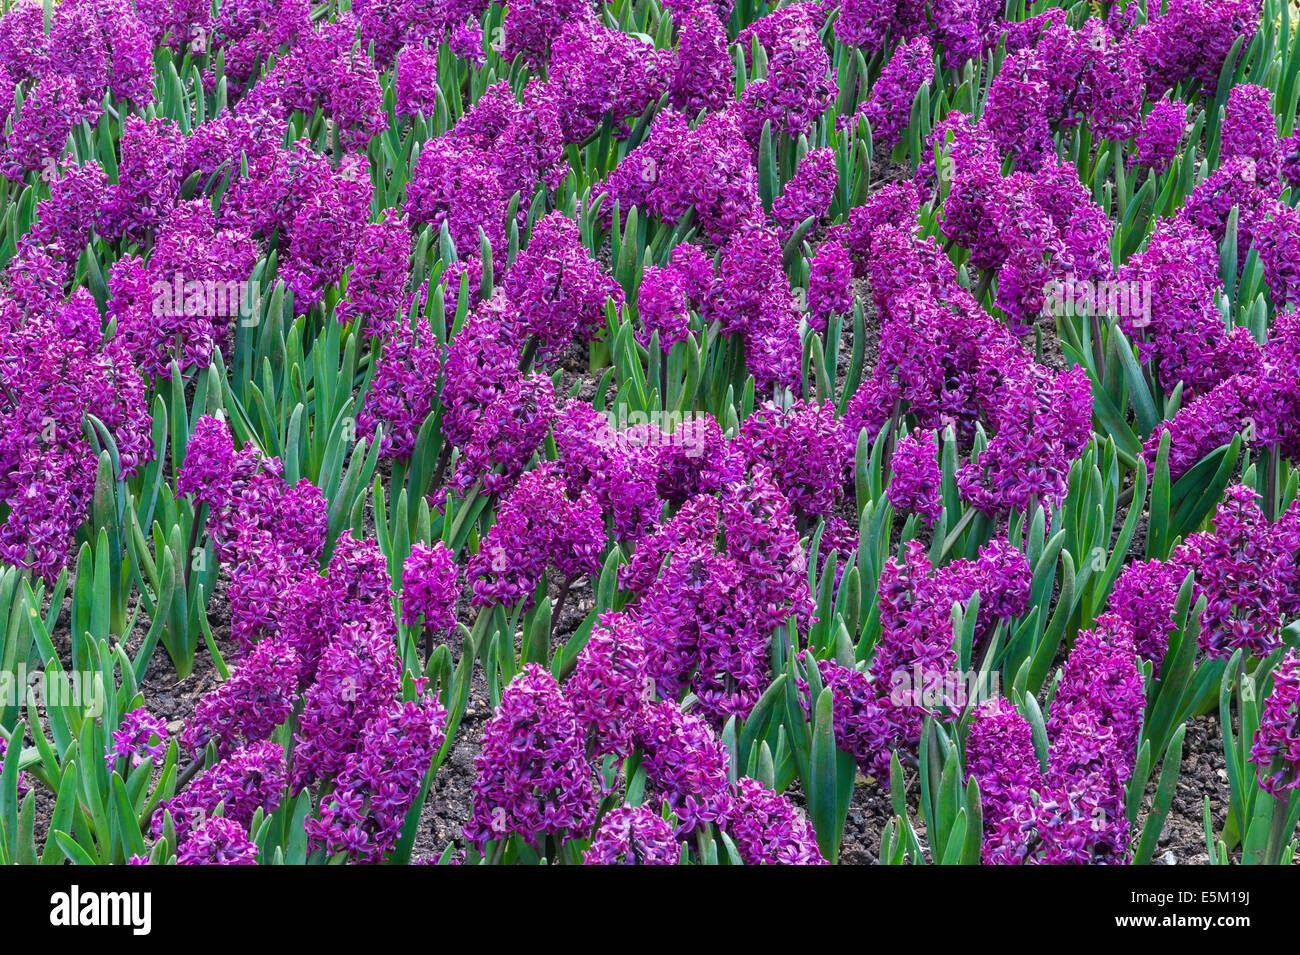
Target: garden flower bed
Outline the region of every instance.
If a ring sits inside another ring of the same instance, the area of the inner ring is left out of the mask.
[[[1295,860],[1300,780],[1300,12],[1282,0],[1137,0],[1066,4],[1020,0],[554,0],[405,2],[13,0],[0,18],[0,864],[1289,864]]]

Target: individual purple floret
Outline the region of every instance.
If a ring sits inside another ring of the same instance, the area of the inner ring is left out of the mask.
[[[529,845],[537,846],[540,837],[554,837],[559,841],[586,832],[595,817],[595,801],[591,767],[585,759],[581,728],[573,709],[548,671],[536,664],[529,664],[504,690],[497,710],[484,726],[482,750],[475,758],[476,777],[473,789],[473,816],[465,827],[465,834],[481,851],[488,841],[500,841],[517,834]]]
[[[603,818],[583,856],[584,865],[677,865],[681,857],[681,848],[675,838],[672,825],[659,814],[647,808],[625,805],[611,811]]]

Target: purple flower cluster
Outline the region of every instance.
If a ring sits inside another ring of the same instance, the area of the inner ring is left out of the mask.
[[[336,777],[349,766],[365,738],[369,724],[388,710],[400,689],[400,669],[391,632],[373,629],[363,624],[349,624],[329,641],[321,657],[314,682],[304,693],[294,752],[294,790],[300,789],[316,780]]]
[[[502,286],[504,293],[518,308],[517,320],[521,335],[537,339],[536,360],[543,363],[556,360],[576,335],[585,340],[596,335],[605,326],[605,302],[612,298],[617,306],[622,304],[622,289],[592,258],[581,242],[577,223],[556,211],[540,219],[533,227],[529,243],[506,273]]]
[[[874,84],[862,112],[871,125],[873,147],[885,152],[897,144],[911,117],[913,103],[921,88],[931,81],[934,74],[934,52],[929,40],[923,36],[897,46]]]
[[[1283,622],[1282,598],[1285,591],[1281,578],[1294,558],[1295,546],[1285,524],[1271,524],[1259,508],[1257,491],[1244,485],[1233,485],[1226,490],[1214,520],[1214,530],[1194,533],[1173,553],[1172,562],[1179,568],[1192,570],[1195,575],[1194,600],[1204,595],[1208,602],[1202,618],[1199,647],[1211,659],[1226,659],[1238,648],[1248,655],[1265,656],[1282,645],[1281,627]]]
[[[356,749],[348,755],[331,792],[323,799],[319,820],[307,821],[308,843],[329,853],[344,852],[353,860],[366,863],[379,863],[397,842],[407,814],[444,739],[445,710],[431,697],[395,705],[372,718],[366,725]]]
[[[426,317],[417,316],[415,328],[402,320],[382,346],[361,410],[357,416],[356,425],[360,435],[369,439],[378,426],[380,451],[383,456],[406,460],[414,453],[418,434],[436,399],[443,347],[434,334]]]
[[[941,494],[941,472],[938,461],[938,443],[932,430],[918,430],[899,438],[891,463],[891,477],[887,493],[890,504],[899,514],[915,513],[931,527],[937,521],[943,509]]]
[[[1280,800],[1287,800],[1291,790],[1300,787],[1300,655],[1290,649],[1272,672],[1273,688],[1265,703],[1249,758],[1255,764],[1260,787]],[[1283,801],[1274,811],[1281,811],[1287,804]]]
[[[979,708],[966,740],[965,757],[967,780],[974,778],[978,784],[985,823],[981,857],[988,863],[994,863],[1016,852],[1021,835],[1015,823],[1016,812],[1031,802],[1031,791],[1042,790],[1042,769],[1035,751],[1030,725],[1006,699],[997,697]]]
[[[134,769],[150,759],[159,760],[167,750],[167,733],[164,721],[140,707],[125,714],[118,729],[111,732],[111,742],[106,751],[105,758],[110,772],[116,767],[118,759],[126,759],[128,769]]]
[[[728,830],[743,861],[748,865],[774,864],[781,865],[827,865],[821,856],[812,825],[785,795],[772,792],[755,779],[744,777],[737,782],[733,805],[733,816]]]
[[[86,414],[93,414],[105,425],[118,447],[122,479],[135,475],[153,456],[144,383],[120,337],[103,338],[99,313],[89,292],[79,288],[66,303],[61,299],[62,265],[38,248],[26,245],[8,267],[0,287],[0,352],[5,357],[0,372],[0,500],[4,505],[4,519],[0,526],[0,559],[53,582],[67,562],[77,528],[81,525],[94,491],[97,459],[82,428]]]
[[[601,186],[593,187],[593,196],[604,195],[602,214],[611,216],[617,201],[622,220],[633,206],[675,225],[691,209],[701,232],[716,244],[726,243],[741,227],[761,222],[764,213],[758,197],[756,168],[752,147],[747,143],[735,108],[719,112],[709,113],[699,125],[691,129],[686,115],[671,109],[661,110],[653,121],[645,141],[628,153]]]
[[[989,411],[988,425],[993,434],[986,449],[958,470],[957,483],[963,499],[987,513],[1005,513],[1013,509],[1028,513],[1036,505],[1050,511],[1060,506],[1066,496],[1066,481],[1072,461],[1083,451],[1091,435],[1092,400],[1087,376],[1078,366],[1056,374],[1032,361],[989,356],[1003,371],[1002,380]]]
[[[864,55],[880,52],[884,47],[887,36],[904,39],[915,36],[925,27],[926,21],[924,0],[846,0],[840,6],[840,13],[835,25],[835,36],[841,43],[862,47]]]
[[[793,176],[786,184],[780,196],[776,197],[772,205],[772,216],[788,235],[808,217],[818,220],[827,215],[838,181],[834,150],[824,147],[809,152],[801,161]]]
[[[620,757],[628,755],[642,709],[651,692],[651,686],[646,672],[646,657],[642,634],[632,618],[620,613],[605,612],[593,628],[588,641],[579,653],[573,670],[565,684],[564,691],[586,740],[585,752],[590,756],[610,754]]]
[[[781,388],[796,389],[800,375],[801,343],[800,325],[801,312],[782,267],[782,249],[779,235],[769,226],[755,226],[738,232],[720,253],[717,283],[707,315],[721,321],[723,332],[739,335],[744,342],[747,367],[754,376],[756,384],[764,393],[770,394]]]
[[[648,808],[624,805],[606,814],[597,828],[583,857],[585,865],[678,865],[681,854],[679,845],[675,838],[672,825]]]
[[[556,94],[565,142],[580,142],[595,131],[608,113],[615,120],[640,114],[666,91],[672,66],[672,50],[660,50],[631,35],[584,18],[565,22],[552,42],[548,75],[549,83]]]
[[[199,757],[210,744],[215,745],[219,755],[228,755],[241,745],[258,743],[269,739],[274,730],[292,714],[298,697],[298,657],[294,651],[275,640],[265,640],[259,644],[238,664],[233,667],[229,678],[216,689],[200,699],[193,714],[187,721],[181,738],[182,748],[192,756]]]
[[[410,628],[420,624],[434,631],[448,631],[456,626],[456,603],[460,593],[459,571],[453,552],[440,540],[430,545],[417,540],[404,564],[402,579],[402,623]]]
[[[751,466],[762,466],[767,468],[796,514],[803,519],[829,516],[837,502],[843,497],[853,446],[841,419],[837,418],[833,404],[797,401],[786,410],[770,402],[756,409],[743,423],[737,444]]]
[[[563,838],[583,834],[594,821],[595,801],[591,769],[584,756],[581,731],[576,714],[549,671],[530,663],[504,690],[497,710],[484,726],[482,748],[475,758],[476,776],[473,792],[473,815],[465,827],[465,836],[481,850],[488,841],[499,841],[516,834],[535,847],[540,836]]]
[[[695,116],[705,110],[720,110],[732,100],[733,65],[729,55],[726,28],[714,11],[704,6],[696,6],[678,20],[679,26],[676,48],[676,60],[668,84],[671,106],[688,116]]]
[[[223,759],[194,778],[193,782],[179,794],[163,803],[155,812],[152,825],[155,837],[161,836],[165,825],[165,813],[170,813],[178,842],[184,844],[192,830],[200,828],[220,809],[223,817],[246,830],[258,808],[268,815],[279,806],[283,798],[287,782],[285,754],[283,747],[271,741],[262,741],[237,748]]]
[[[1226,103],[1220,134],[1220,161],[1225,162],[1238,158],[1245,158],[1253,162],[1256,182],[1262,187],[1276,189],[1278,185],[1281,165],[1281,145],[1273,112],[1270,90],[1250,83],[1233,86]]]
[[[1141,129],[1135,140],[1135,151],[1132,158],[1133,165],[1145,165],[1158,174],[1163,173],[1178,155],[1182,140],[1186,133],[1186,118],[1187,106],[1182,101],[1176,100],[1162,100],[1154,105],[1143,121]]]
[[[1145,69],[1148,88],[1152,94],[1159,95],[1180,82],[1198,81],[1203,89],[1212,92],[1216,89],[1220,73],[1235,42],[1240,38],[1243,53],[1259,26],[1260,6],[1259,0],[1168,0],[1146,22],[1134,28],[1131,36]]]
[[[109,277],[109,314],[116,318],[119,332],[144,372],[169,378],[172,361],[185,373],[206,368],[217,351],[229,358],[234,322],[260,318],[260,291],[250,286],[250,276],[257,257],[256,244],[242,228],[221,228],[206,198],[178,204],[158,227],[154,247],[148,261],[131,255],[115,262]]]
[[[468,564],[467,577],[471,580],[475,606],[503,605],[511,608],[522,601],[530,607],[536,588],[549,568],[565,578],[597,572],[606,539],[599,505],[594,500],[572,501],[566,497],[564,482],[554,466],[542,465],[524,474],[502,501],[495,523]]]
[[[830,77],[829,58],[817,34],[817,28],[809,16],[790,16],[777,36],[769,54],[767,76],[753,80],[746,86],[739,105],[742,128],[750,141],[756,143],[765,123],[771,123],[772,135],[794,138],[809,132],[816,121],[834,100],[835,87]],[[792,7],[790,12],[803,14],[803,7]]]
[[[233,821],[221,816],[212,816],[202,820],[179,846],[177,852],[177,864],[182,865],[255,865],[258,849],[249,838],[244,827]]]
[[[1145,694],[1130,631],[1117,617],[1103,615],[1094,631],[1081,631],[1068,658],[1050,710],[1047,728],[1050,739],[1047,768],[1041,772],[1028,723],[1005,702],[983,707],[971,731],[966,750],[967,770],[980,784],[985,816],[984,860],[996,864],[1126,864],[1130,832],[1124,809],[1125,789],[1134,765],[1145,700]]]
[[[1169,640],[1175,631],[1174,610],[1178,592],[1187,572],[1176,563],[1149,560],[1132,562],[1126,565],[1116,580],[1109,597],[1108,610],[1122,620],[1136,636],[1136,651],[1139,657],[1152,663],[1158,668],[1168,649]]]
[[[265,458],[257,448],[249,447],[236,452],[228,426],[221,420],[204,415],[191,438],[177,484],[177,491],[208,507],[207,529],[217,558],[230,569],[232,593],[232,633],[244,646],[252,643],[262,635],[275,630],[275,620],[286,583],[316,570],[324,548],[326,528],[326,501],[321,491],[304,478],[291,487],[282,480],[283,465],[278,458]]]
[[[338,305],[334,314],[340,323],[352,322],[364,328],[368,337],[385,337],[393,332],[404,309],[404,294],[411,251],[411,234],[404,216],[390,209],[388,219],[365,225],[358,240],[347,282],[347,298]]]
[[[661,447],[673,438],[650,425],[635,425],[623,430],[615,430],[608,418],[577,398],[570,398],[557,419],[553,433],[569,499],[580,499],[585,496],[595,501],[612,521],[616,536],[636,539],[658,520],[662,506],[657,491]]]
[[[413,116],[417,114],[431,115],[436,111],[438,93],[437,80],[437,54],[420,44],[409,44],[402,47],[397,57],[394,70],[395,110],[398,115]]]
[[[751,482],[733,484],[723,496],[720,508],[688,504],[673,522],[637,551],[637,560],[624,578],[625,586],[646,570],[644,591],[635,605],[645,637],[648,671],[661,698],[676,699],[689,687],[699,699],[701,710],[715,727],[721,727],[730,715],[745,716],[757,701],[769,680],[767,645],[773,631],[794,617],[805,625],[811,613],[805,554],[800,546],[789,503],[763,467],[758,466]],[[726,550],[715,550],[715,536],[722,530]]]
[[[543,441],[555,417],[554,390],[549,376],[520,372],[521,339],[513,304],[499,291],[473,311],[449,345],[443,368],[444,379],[440,396],[443,404],[442,432],[446,440],[462,449],[452,483],[465,490],[479,480],[484,491],[495,493],[510,489]]]
[[[896,714],[887,697],[881,698],[871,677],[862,671],[843,666],[831,659],[816,662],[823,687],[831,688],[833,697],[832,724],[837,747],[845,752],[853,755],[862,771],[882,781],[888,779],[890,758],[895,744],[897,723]],[[815,701],[808,699],[807,681],[801,681],[799,689],[804,700],[805,710],[810,716]],[[805,653],[803,659],[806,666],[809,660]]]
[[[839,241],[828,241],[823,243],[810,261],[810,272],[807,291],[808,311],[807,318],[810,327],[819,334],[825,332],[833,315],[844,315],[853,311],[855,299],[852,285],[853,265],[851,254]]]
[[[691,319],[685,279],[681,272],[671,266],[663,267],[651,265],[643,269],[636,299],[636,309],[642,325],[637,338],[647,348],[656,332],[659,336],[659,346],[665,352],[670,351],[673,345],[686,340],[689,334]]]
[[[676,835],[685,837],[709,822],[723,826],[731,818],[733,799],[729,785],[727,752],[701,718],[682,712],[675,702],[667,701],[646,705],[636,732],[636,741],[641,753],[641,765],[646,774],[646,795],[654,800],[651,805],[666,804],[678,820]]]

